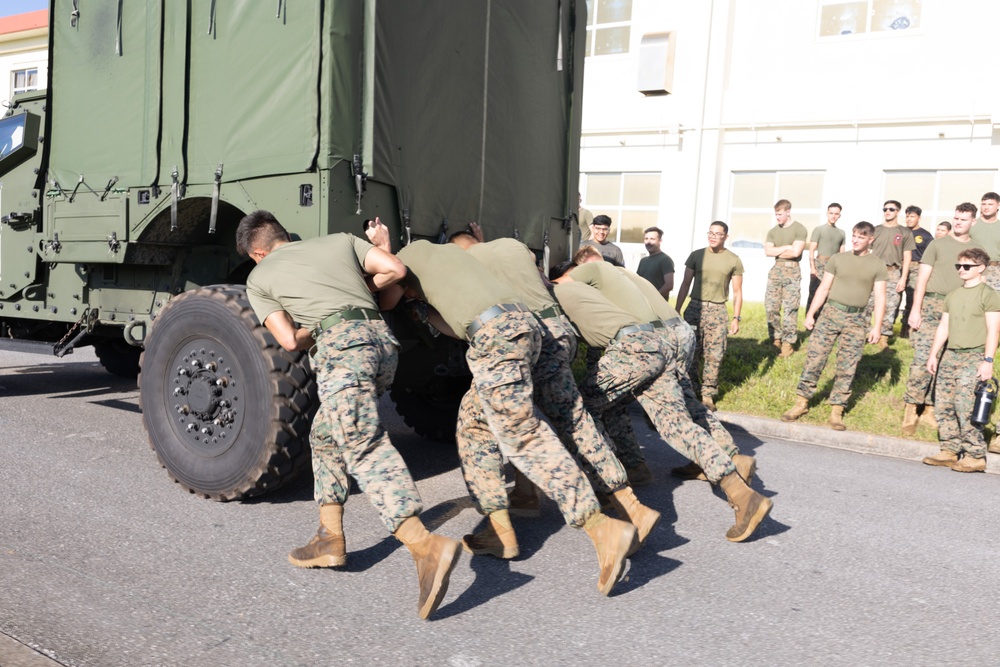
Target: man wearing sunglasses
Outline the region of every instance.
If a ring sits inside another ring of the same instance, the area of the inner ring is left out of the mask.
[[[835,254],[826,265],[823,278],[806,315],[805,328],[814,332],[809,338],[806,360],[797,390],[796,404],[781,417],[782,421],[795,421],[809,411],[808,404],[816,390],[817,384],[835,343],[838,347],[835,379],[830,395],[831,411],[829,422],[833,430],[846,430],[843,420],[843,413],[851,393],[851,386],[866,340],[873,344],[878,342],[885,308],[885,284],[888,274],[881,259],[869,252],[874,238],[874,227],[870,222],[861,221],[854,226],[852,232],[851,251]],[[867,314],[867,300],[874,293],[874,323],[869,331],[870,319]],[[817,322],[816,315],[824,303],[828,304]]]
[[[927,365],[927,372],[938,375],[935,400],[941,453],[923,459],[923,463],[934,466],[948,467],[957,472],[984,472],[986,467],[986,445],[982,428],[972,422],[976,383],[990,381],[993,373],[993,358],[1000,336],[1000,295],[981,280],[990,260],[988,253],[978,247],[961,252],[954,266],[963,285],[946,296],[940,323],[937,328]],[[946,342],[948,346],[938,364],[938,356]]]
[[[886,349],[893,332],[892,328],[901,299],[901,294],[905,290],[913,252],[916,248],[911,231],[907,227],[899,225],[898,214],[901,209],[900,201],[888,200],[883,205],[884,223],[875,227],[875,237],[871,247],[872,253],[881,258],[886,266],[889,278],[886,284],[886,310],[880,338],[878,342],[880,350]],[[874,307],[874,297],[869,299],[868,314],[870,315]]]
[[[973,203],[965,202],[956,207],[949,235],[931,241],[922,255],[913,297],[913,307],[908,320],[911,329],[910,340],[914,355],[910,368],[904,397],[905,409],[902,426],[902,434],[911,436],[916,433],[918,417],[926,423],[935,418],[932,396],[933,374],[927,371],[927,365],[935,334],[941,319],[945,298],[951,292],[961,287],[962,283],[953,266],[956,256],[970,249],[983,247],[970,237],[970,230],[976,217],[977,208]]]

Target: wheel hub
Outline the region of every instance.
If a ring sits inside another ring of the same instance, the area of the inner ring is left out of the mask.
[[[218,349],[218,344],[213,341],[196,341],[194,345],[188,345],[178,353],[173,364],[172,389],[168,395],[172,410],[177,416],[176,426],[181,441],[190,449],[203,456],[217,456],[228,450],[235,442],[234,436],[242,426],[243,418],[241,407],[242,389],[233,368],[227,361],[226,349]]]

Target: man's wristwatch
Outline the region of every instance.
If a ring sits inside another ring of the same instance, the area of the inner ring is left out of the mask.
[[[993,363],[993,357],[984,356],[983,360],[984,362]]]
[[[741,317],[738,315],[734,315],[733,318],[734,319],[739,322],[740,320],[741,322]]]

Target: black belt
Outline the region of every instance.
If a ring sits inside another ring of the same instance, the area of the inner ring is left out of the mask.
[[[560,317],[564,314],[561,308],[557,304],[535,313],[536,317],[541,320],[546,319]]]
[[[653,331],[655,329],[654,324],[650,323],[642,323],[644,324],[627,325],[620,328],[616,334],[613,340],[618,341],[631,334],[644,331],[649,332]]]
[[[868,306],[849,306],[833,300],[829,300],[828,303],[835,308],[849,314],[859,313],[865,310]]]
[[[499,304],[487,309],[474,319],[467,329],[467,339],[471,341],[475,335],[484,324],[498,316],[508,312],[530,312],[527,307],[519,303],[513,304]]]
[[[313,329],[314,339],[331,327],[341,322],[345,321],[366,320],[370,321],[383,319],[381,314],[378,310],[362,308],[339,311],[329,316],[320,321],[318,325]]]

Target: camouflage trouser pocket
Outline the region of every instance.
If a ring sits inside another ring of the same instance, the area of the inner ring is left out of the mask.
[[[474,379],[476,390],[491,427],[501,441],[505,440],[505,435],[521,433],[534,427],[533,406],[531,391],[530,369],[525,365],[517,363],[506,363],[493,368],[485,377],[478,377]]]
[[[358,376],[351,370],[344,368],[335,368],[327,371],[319,378],[318,387],[318,392],[320,400],[325,402],[329,401],[333,402],[337,400],[339,394],[349,389],[360,387],[360,382]]]

